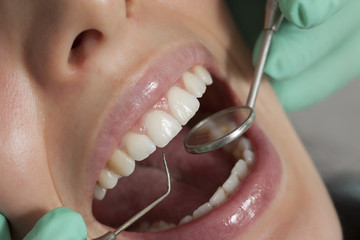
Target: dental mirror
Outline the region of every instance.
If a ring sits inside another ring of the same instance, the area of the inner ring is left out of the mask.
[[[255,114],[254,107],[263,74],[264,68],[271,42],[274,33],[279,27],[283,19],[283,16],[280,12],[278,6],[278,0],[267,0],[265,14],[264,33],[261,47],[255,70],[255,75],[250,90],[247,101],[246,106],[239,106],[227,108],[216,113],[206,118],[194,126],[187,135],[184,141],[185,149],[190,153],[198,154],[215,150],[228,144],[242,135],[248,130],[255,120]]]

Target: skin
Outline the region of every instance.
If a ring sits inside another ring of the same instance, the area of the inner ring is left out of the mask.
[[[181,1],[162,1],[68,0],[59,1],[53,0],[0,0],[0,91],[0,193],[0,210],[8,219],[14,240],[22,238],[42,215],[56,207],[67,206],[82,214],[87,224],[89,237],[99,236],[104,230],[87,215],[90,209],[82,190],[87,178],[86,166],[89,158],[91,144],[102,123],[107,111],[124,88],[131,83],[131,77],[149,64],[148,60],[154,55],[187,43],[201,43],[214,55],[217,66],[244,103],[247,95],[253,70],[249,51],[237,33],[222,2],[217,0]],[[283,167],[283,176],[279,191],[275,199],[261,217],[244,232],[240,239],[340,239],[341,235],[338,220],[327,193],[311,161],[287,119],[269,83],[263,82],[256,106],[258,123],[279,153]],[[82,32],[89,29],[78,46],[72,50],[73,40]]]

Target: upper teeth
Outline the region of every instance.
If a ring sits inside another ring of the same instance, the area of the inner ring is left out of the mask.
[[[134,171],[135,165],[135,160],[140,161],[148,157],[151,153],[155,151],[156,147],[165,147],[181,130],[181,125],[185,125],[195,114],[199,108],[199,102],[196,98],[201,97],[206,89],[206,85],[212,84],[212,79],[210,74],[203,66],[194,66],[192,72],[186,71],[182,77],[182,82],[179,82],[179,86],[174,86],[170,88],[166,95],[166,99],[168,104],[168,109],[164,107],[163,109],[158,108],[149,110],[144,116],[142,122],[147,133],[140,133],[140,129],[134,129],[124,135],[122,149],[115,149],[107,165],[101,172],[94,190],[94,198],[101,200],[105,197],[106,190],[114,187],[117,183],[118,178],[130,175]]]
[[[169,114],[163,111],[155,110],[156,111],[151,111],[146,115],[144,120],[146,128],[147,128],[147,132],[150,137],[154,142],[157,147],[163,147],[167,145],[172,139],[174,137],[179,133],[182,127],[178,121]]]
[[[178,87],[173,87],[169,90],[168,95],[168,97],[169,107],[172,114],[180,123],[180,124],[185,125],[188,121],[188,120],[194,116],[196,112],[199,108],[199,101],[196,99],[197,98],[186,91]]]

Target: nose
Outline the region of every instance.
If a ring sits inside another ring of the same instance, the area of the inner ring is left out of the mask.
[[[35,79],[42,84],[48,84],[52,82],[69,82],[73,81],[74,77],[81,69],[85,62],[89,61],[95,57],[95,53],[99,53],[108,40],[112,38],[116,32],[118,35],[126,18],[127,5],[125,0],[64,0],[60,1],[56,0],[38,0],[36,1],[28,1],[33,3],[27,10],[29,17],[26,24],[27,30],[25,36],[25,50],[26,62]]]

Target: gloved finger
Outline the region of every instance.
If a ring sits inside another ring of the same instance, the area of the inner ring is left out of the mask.
[[[274,35],[264,72],[273,79],[280,80],[287,79],[296,76],[309,67],[315,64],[336,48],[344,44],[344,42],[352,33],[360,31],[360,14],[357,13],[360,8],[360,0],[349,0],[349,2],[337,13],[325,23],[314,28],[308,29],[300,29],[288,22],[284,22],[278,31]],[[256,61],[261,44],[261,40],[257,42],[253,57],[255,63]],[[359,48],[359,43],[352,45]]]
[[[0,215],[0,239],[3,240],[11,240],[10,233],[7,221],[5,217],[1,214]]]
[[[355,79],[360,73],[359,61],[360,51],[359,42],[360,44],[360,31],[356,32],[350,37],[340,46],[324,59],[315,64],[305,72],[290,80],[282,81],[272,81],[273,86],[281,103],[286,111],[294,111],[302,109],[312,105],[324,99],[350,81]]]
[[[34,227],[26,236],[23,240],[53,239],[51,240],[79,240],[87,238],[87,233],[86,226],[81,215],[73,211],[66,207],[61,207],[55,209],[51,211],[45,215],[38,221]]]
[[[287,19],[291,22],[297,26],[301,28],[308,28],[313,27],[325,21],[342,7],[347,0],[294,0],[279,0],[279,5],[282,12]]]

